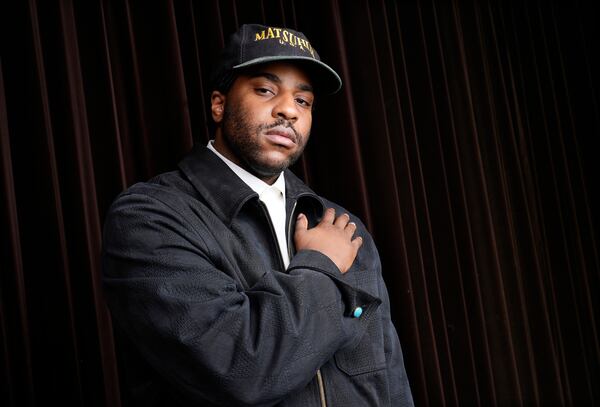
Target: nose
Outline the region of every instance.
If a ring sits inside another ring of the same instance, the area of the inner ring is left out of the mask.
[[[277,119],[281,118],[293,123],[297,120],[298,116],[298,112],[296,103],[292,95],[285,94],[281,94],[277,96],[277,100],[272,112],[272,116]]]

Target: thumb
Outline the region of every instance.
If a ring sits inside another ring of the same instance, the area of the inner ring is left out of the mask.
[[[297,218],[296,225],[296,233],[306,231],[308,228],[308,220],[304,214],[300,213]]]

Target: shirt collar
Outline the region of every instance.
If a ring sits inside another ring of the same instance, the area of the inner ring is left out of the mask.
[[[195,146],[180,162],[178,166],[184,176],[192,185],[202,198],[203,202],[211,208],[218,217],[228,224],[232,222],[239,211],[245,204],[254,198],[258,199],[258,194],[237,176],[233,172],[230,167],[204,144]],[[323,201],[295,175],[288,168],[285,172],[285,194],[287,210],[289,216],[295,202],[300,200],[314,206],[318,217],[322,215],[325,207]],[[299,202],[298,207],[305,205]]]
[[[268,189],[271,188],[276,190],[282,194],[284,201],[285,199],[285,177],[282,171],[276,181],[271,185],[265,182],[249,172],[233,162],[216,150],[214,146],[214,140],[210,140],[206,146],[213,152],[246,184],[260,196]]]

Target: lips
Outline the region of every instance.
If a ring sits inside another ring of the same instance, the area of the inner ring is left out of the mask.
[[[278,126],[268,130],[265,134],[266,138],[274,144],[275,144],[290,148],[294,147],[297,143],[297,139],[295,133],[291,128],[287,128],[282,126]]]

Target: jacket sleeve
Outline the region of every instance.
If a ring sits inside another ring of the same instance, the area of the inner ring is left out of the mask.
[[[379,299],[344,284],[334,263],[321,253],[313,251],[301,251],[291,261],[287,274],[265,270],[262,278],[249,288],[245,288],[213,264],[209,247],[176,209],[153,197],[140,194],[125,194],[115,201],[105,223],[103,249],[103,279],[107,301],[113,318],[148,362],[190,400],[218,405],[273,405],[309,383],[318,368],[333,356],[337,349],[359,339],[366,326],[362,318],[352,318],[348,309],[350,303],[363,304],[367,312],[380,306]]]
[[[390,388],[390,393],[391,405],[401,407],[410,407],[414,406],[413,398],[404,363],[402,348],[395,328],[391,320],[389,300],[387,289],[383,280],[381,278],[380,283],[380,289],[381,297],[383,302],[380,310],[383,316],[384,342],[384,350],[386,354],[386,359]]]
[[[376,277],[376,281],[373,294],[380,298],[382,302],[376,313],[381,317],[381,327],[383,335],[383,349],[385,356],[385,366],[387,371],[388,385],[391,406],[400,407],[410,407],[414,406],[412,394],[404,362],[403,353],[397,332],[391,319],[390,301],[386,285],[382,275],[382,267],[379,254],[376,246],[371,235],[367,232],[365,226],[357,218],[356,222],[364,232],[363,233],[364,239],[363,250],[360,254],[361,259],[364,266],[369,268],[373,271],[372,275]]]

